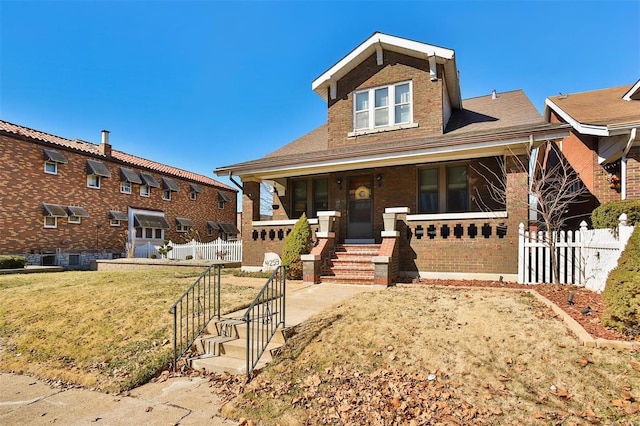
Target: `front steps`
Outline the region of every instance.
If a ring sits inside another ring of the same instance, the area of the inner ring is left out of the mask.
[[[206,331],[195,341],[194,345],[199,355],[188,359],[187,361],[191,367],[197,370],[205,370],[211,372],[237,374],[235,375],[246,374],[247,338],[247,324],[241,320],[230,318],[221,318],[221,321],[212,321],[208,326]],[[272,353],[284,344],[286,340],[281,327],[276,332],[259,361],[255,369],[261,369],[272,360]]]
[[[375,281],[373,257],[378,256],[380,248],[379,244],[344,244],[336,246],[335,252],[325,266],[323,265],[320,279],[322,283],[357,284],[365,284],[372,285]]]

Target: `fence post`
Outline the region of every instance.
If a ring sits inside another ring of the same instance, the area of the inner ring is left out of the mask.
[[[586,286],[586,281],[588,274],[587,268],[586,255],[587,251],[585,248],[587,227],[587,223],[583,220],[580,224],[580,231],[579,258],[579,270],[581,271],[580,276],[580,280],[579,284],[582,286]]]
[[[518,259],[519,257],[518,268],[518,283],[523,284],[524,282],[524,266],[526,253],[525,246],[525,242],[524,231],[525,227],[522,221],[519,225],[519,252]]]
[[[196,240],[194,239],[191,240],[192,250],[192,259],[197,259],[196,254]]]

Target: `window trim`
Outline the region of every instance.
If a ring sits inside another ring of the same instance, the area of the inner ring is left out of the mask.
[[[189,199],[193,201],[196,201],[197,199],[197,192],[193,191],[192,190],[189,194]]]
[[[412,79],[391,84],[373,87],[354,91],[352,97],[352,132],[348,132],[348,136],[354,136],[369,133],[374,133],[412,127],[417,127],[413,117],[414,109],[413,84]],[[395,100],[396,88],[405,84],[409,84],[409,120],[405,122],[396,122],[396,116],[395,112],[396,106],[407,104],[405,103],[396,104]],[[375,107],[375,95],[377,90],[387,89],[388,97],[387,105],[383,107]],[[386,125],[375,126],[375,114],[376,110],[382,108],[387,108],[388,120]],[[356,128],[356,114],[368,111],[368,127]],[[357,110],[356,96],[367,92],[368,98],[368,105],[366,110]]]
[[[53,161],[45,161],[44,164],[44,173],[53,175],[57,175],[58,173],[58,163]],[[47,170],[47,166],[53,166],[53,169],[55,170],[51,171]]]
[[[114,227],[118,227],[121,226],[121,221],[117,219],[110,219],[110,226]]]
[[[101,176],[94,174],[88,174],[87,177],[87,187],[94,189],[100,189],[101,187]],[[94,177],[97,183],[96,185],[91,185],[90,182],[90,178],[93,177]]]
[[[139,195],[143,197],[150,197],[151,192],[151,188],[150,186],[146,184],[141,184],[140,187]],[[146,192],[143,192],[143,188],[144,190],[146,187]]]
[[[72,224],[81,224],[81,217],[79,216],[68,216],[67,219],[67,223]]]
[[[121,181],[120,184],[120,193],[129,194],[133,193],[132,192],[132,183],[129,181]]]
[[[55,216],[44,216],[44,228],[52,229],[57,228],[57,217]],[[53,224],[47,224],[47,220],[51,220],[49,219],[53,219]]]

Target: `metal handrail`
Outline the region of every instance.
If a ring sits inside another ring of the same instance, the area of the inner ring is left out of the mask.
[[[207,268],[199,277],[169,309],[169,313],[173,315],[174,334],[173,339],[174,352],[173,361],[174,372],[177,368],[177,361],[183,356],[214,317],[220,318],[220,278],[221,264],[214,264]],[[213,286],[211,280],[213,274]]]
[[[286,270],[288,266],[279,266],[272,274],[247,310],[242,319],[245,323],[247,328],[246,365],[247,376],[249,378],[279,327],[285,325]]]

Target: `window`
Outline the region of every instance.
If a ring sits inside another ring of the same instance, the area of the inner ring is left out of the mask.
[[[412,119],[412,86],[411,81],[383,87],[373,88],[361,91],[355,92],[354,97],[354,130],[366,130],[397,125],[411,123]]]
[[[212,236],[214,235],[214,231],[220,230],[219,224],[213,221],[208,221],[207,224],[207,234],[208,236]]]
[[[194,202],[197,198],[197,193],[192,191],[189,196],[190,198],[190,200],[194,200]]]
[[[234,223],[222,222],[218,224],[221,231],[220,236],[223,240],[236,240],[239,233],[238,229]]]
[[[141,185],[140,188],[140,196],[145,197],[149,197],[150,195],[150,186],[146,185]]]
[[[301,180],[292,181],[292,218],[300,218],[303,212],[309,217],[315,217],[318,211],[325,211],[329,209],[329,203],[328,178],[317,178],[319,179]]]
[[[130,182],[126,181],[122,181],[120,184],[120,192],[123,193],[127,194],[131,194],[132,190],[132,186]]]
[[[81,218],[78,216],[68,216],[68,223],[73,224],[80,224],[81,222]]]
[[[91,188],[100,189],[100,176],[93,174],[89,174],[91,175],[87,175],[87,186]]]
[[[122,221],[128,221],[128,219],[127,215],[122,212],[118,211],[113,211],[113,210],[109,212],[110,225],[113,226],[120,226]]]
[[[89,217],[88,213],[83,207],[75,206],[67,206],[68,216],[68,223],[79,224],[81,223],[81,218],[85,217]]]
[[[231,201],[231,197],[230,199],[227,195],[220,191],[218,191],[218,205],[219,209],[224,209],[226,203]]]
[[[167,189],[168,190],[163,190],[162,195],[162,199],[167,201],[171,201],[171,191]]]
[[[184,233],[189,232],[191,228],[191,227],[195,226],[192,220],[187,218],[176,218],[176,231],[179,232]]]
[[[45,159],[44,168],[44,172],[50,174],[58,174],[58,164],[67,164],[68,161],[64,155],[57,151],[49,149],[44,149],[44,161]]]
[[[119,226],[121,225],[121,221],[117,219],[110,219],[110,226],[120,227]]]
[[[169,228],[169,224],[165,219],[163,215],[153,214],[149,214],[143,213],[133,213],[134,222],[135,236],[140,239],[147,239],[164,240],[164,230]]]
[[[163,187],[162,199],[165,200],[170,201],[172,197],[171,192],[177,192],[179,191],[179,187],[176,182],[172,179],[167,177],[162,177]]]
[[[47,216],[45,216],[44,219],[44,227],[47,228],[57,228],[57,217]]]
[[[191,187],[190,196],[190,200],[194,200],[194,202],[197,198],[197,194],[201,193],[203,192],[199,185],[192,183],[190,183],[190,189]]]
[[[54,174],[54,175],[58,173],[58,169],[57,165],[58,163],[50,161],[46,161],[44,164],[44,172],[50,174]]]
[[[67,211],[64,206],[55,204],[51,204],[43,203],[44,227],[47,228],[57,228],[57,217],[68,217]]]
[[[418,209],[419,213],[441,213],[464,212],[469,211],[469,199],[468,188],[467,165],[443,165],[432,167],[419,169],[418,176]]]

